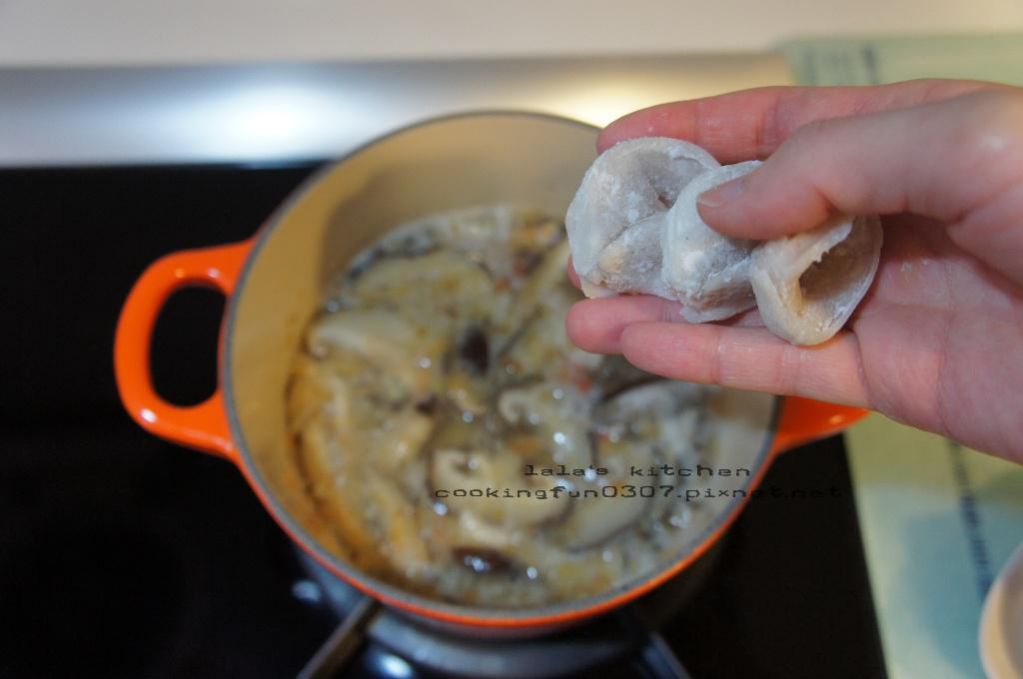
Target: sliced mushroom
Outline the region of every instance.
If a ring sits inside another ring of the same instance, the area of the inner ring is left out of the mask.
[[[330,372],[322,370],[313,359],[300,355],[295,362],[288,388],[287,403],[287,421],[291,433],[299,433],[314,418],[323,411],[325,405],[331,403],[335,394],[347,392],[346,384],[340,378]]]
[[[658,483],[645,477],[639,478],[631,476],[632,466],[646,470],[657,461],[652,446],[643,442],[614,442],[605,438],[596,445],[597,463],[608,470],[608,474],[576,486],[581,495],[573,499],[572,511],[566,519],[553,530],[557,540],[570,550],[587,550],[603,545],[649,514],[654,497],[641,490],[639,486]],[[595,491],[598,496],[587,496],[585,491]]]
[[[539,374],[545,368],[569,355],[574,357],[579,350],[567,340],[563,325],[565,315],[572,304],[581,298],[578,292],[567,283],[565,268],[569,252],[568,241],[562,241],[558,246],[546,252],[541,261],[532,271],[525,284],[515,297],[508,313],[496,315],[495,321],[504,338],[495,352],[496,356],[519,365],[520,374]]]
[[[616,545],[609,545],[596,550],[572,551],[557,542],[530,540],[515,550],[516,561],[535,567],[537,578],[558,598],[569,599],[604,591],[620,582],[625,572],[627,559],[623,549]]]
[[[433,418],[423,415],[413,407],[395,413],[385,421],[384,426],[377,430],[371,438],[370,444],[374,453],[372,460],[375,467],[381,472],[388,475],[396,474],[419,454],[432,432],[435,422]]]
[[[489,523],[470,512],[460,512],[456,518],[456,525],[455,536],[451,539],[457,544],[480,546],[498,550],[513,551],[530,542],[526,539],[526,531],[521,529],[510,529]]]
[[[702,445],[702,436],[705,429],[706,405],[715,388],[704,385],[667,380],[655,380],[620,392],[596,409],[595,420],[606,434],[624,444],[631,441],[644,442],[650,446],[654,459],[643,463],[646,468],[666,464],[672,467],[692,467],[698,459],[697,448]],[[634,478],[637,484],[676,485],[685,480],[676,476],[656,477]],[[674,502],[674,498],[656,492],[650,515],[658,516]],[[607,462],[607,453],[614,449],[604,444],[597,444],[597,455],[603,464]]]
[[[620,391],[597,409],[594,418],[608,432],[594,436],[594,453],[596,464],[608,470],[608,474],[584,486],[579,490],[596,490],[600,495],[596,498],[583,496],[573,499],[573,512],[557,529],[559,537],[568,548],[580,550],[603,545],[642,519],[652,516],[665,501],[661,485],[673,485],[675,478],[650,475],[651,469],[659,466],[658,449],[677,449],[687,444],[677,438],[688,434],[696,425],[687,415],[705,396],[708,388],[698,385],[666,380],[657,380]],[[604,490],[612,485],[617,491]]]
[[[434,488],[449,492],[443,503],[458,511],[470,513],[493,525],[508,528],[532,526],[555,519],[564,513],[569,503],[564,493],[559,499],[549,495],[541,499],[536,491],[547,490],[526,481],[520,459],[511,454],[447,449],[438,449],[433,452],[431,478]]]
[[[454,348],[445,359],[446,385],[446,395],[462,416],[480,416],[486,412],[491,388],[487,375],[490,363],[488,334],[477,324],[473,323],[460,332]]]
[[[314,481],[314,489],[319,488],[327,489],[334,486],[339,478],[346,477],[351,471],[351,455],[345,455],[345,451],[355,449],[358,444],[352,422],[352,399],[350,389],[343,381],[331,381],[330,399],[321,405],[320,416],[309,420],[301,430],[300,435],[302,442],[300,449],[308,476]]]
[[[408,259],[423,256],[437,250],[440,246],[436,232],[432,229],[416,229],[390,239],[357,255],[348,267],[344,278],[334,281],[333,285],[342,296],[351,296],[353,285],[364,273],[377,267],[384,260],[390,258]]]
[[[486,374],[490,365],[489,344],[486,332],[477,324],[473,324],[463,331],[457,341],[457,357],[459,361],[459,365],[464,367],[472,374],[480,376]]]
[[[563,465],[569,470],[584,469],[593,463],[587,431],[589,425],[588,403],[577,393],[548,382],[539,382],[503,390],[497,400],[497,410],[504,422],[520,433],[530,433],[538,435],[548,453],[548,465]],[[538,457],[535,450],[528,457]]]
[[[699,405],[683,410],[674,415],[665,417],[659,422],[659,448],[671,458],[665,461],[671,465],[690,468],[696,465],[699,460],[697,448],[700,443],[703,426],[703,420],[707,417],[705,412]]]
[[[322,419],[316,418],[300,434],[299,462],[305,476],[309,481],[310,493],[327,520],[337,528],[338,540],[345,549],[349,558],[355,566],[368,571],[378,571],[385,566],[379,551],[380,538],[363,512],[367,504],[364,485],[359,482],[357,467],[345,453],[346,436],[332,429]]]
[[[541,252],[549,250],[552,245],[565,238],[566,234],[564,225],[561,221],[547,216],[541,213],[537,213],[526,217],[524,224],[510,233],[508,240],[509,244],[515,252]]]
[[[456,311],[460,315],[485,309],[486,302],[493,294],[493,283],[485,270],[467,258],[454,252],[441,250],[418,257],[385,259],[365,271],[354,283],[353,296],[358,298],[361,304],[390,307],[399,306],[411,309],[428,309],[443,306]]]
[[[449,375],[446,384],[445,394],[462,418],[474,418],[484,414],[487,409],[487,393],[489,389],[489,385],[479,377],[474,377],[460,370]]]
[[[565,269],[570,251],[567,239],[563,240],[559,245],[547,251],[540,262],[532,271],[525,284],[516,297],[511,315],[504,320],[503,326],[512,329],[520,327],[549,299],[547,293],[554,288],[560,286],[565,280]]]
[[[597,390],[594,395],[602,401],[606,401],[615,397],[626,390],[640,386],[661,378],[642,371],[635,367],[620,356],[607,356],[597,367],[592,374]]]
[[[527,423],[537,425],[540,421],[540,416],[534,412],[537,399],[537,391],[530,387],[518,387],[503,390],[497,398],[497,405],[499,413],[505,421],[511,424]]]
[[[440,360],[445,349],[446,337],[442,329],[421,324],[387,310],[370,309],[344,311],[326,315],[311,327],[307,337],[307,349],[314,357],[327,357],[335,350],[354,352],[379,368],[394,376],[417,398],[429,393],[439,377]]]
[[[382,552],[388,557],[394,569],[407,578],[419,577],[431,569],[431,561],[429,551],[419,532],[415,507],[401,492],[395,484],[375,474],[368,474],[366,480],[367,498],[371,504],[373,517],[383,530],[384,539],[379,546]]]
[[[682,411],[702,404],[706,399],[709,389],[703,385],[670,380],[656,379],[657,380],[636,383],[630,388],[624,388],[609,397],[596,409],[595,416],[598,422],[603,423],[617,422],[626,423],[634,421],[637,417],[662,422]]]
[[[589,370],[596,369],[603,360],[602,356],[586,352],[578,348],[569,340],[564,328],[564,319],[572,305],[582,298],[568,283],[547,289],[540,304],[534,308],[535,312],[524,318],[518,331],[513,331],[501,346],[498,356],[504,363],[514,365],[516,378],[534,377],[552,377],[552,367],[562,368],[567,365],[577,365]],[[566,375],[553,375],[562,378]]]
[[[557,540],[569,550],[585,550],[602,546],[638,521],[649,512],[653,498],[638,495],[632,498],[614,497],[585,497],[575,498],[572,512],[563,524],[559,525],[556,531]],[[608,485],[618,488],[619,493],[626,484],[620,482]]]
[[[452,549],[452,555],[456,563],[461,565],[473,572],[479,574],[487,574],[511,571],[514,562],[508,557],[497,550],[470,546],[458,546]]]

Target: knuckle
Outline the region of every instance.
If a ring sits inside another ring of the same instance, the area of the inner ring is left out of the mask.
[[[1012,88],[1000,88],[981,92],[966,97],[970,110],[968,122],[964,129],[964,152],[977,163],[984,164],[992,163],[1000,165],[1006,161],[1018,170],[1023,160],[1023,90]]]

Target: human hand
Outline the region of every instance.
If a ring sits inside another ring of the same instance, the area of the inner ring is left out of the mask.
[[[722,324],[686,325],[678,314],[678,304],[649,296],[622,296],[578,302],[565,320],[569,336],[580,348],[599,353],[621,353],[639,368],[672,378],[766,392],[796,395],[875,409],[899,421],[946,435],[973,447],[1023,462],[1023,90],[980,82],[928,80],[861,88],[765,88],[644,109],[614,122],[603,131],[597,143],[600,151],[619,141],[642,136],[666,136],[689,140],[705,148],[722,163],[767,159],[755,172],[701,195],[701,215],[710,226],[729,236],[765,239],[809,229],[834,212],[883,215],[885,241],[876,281],[845,329],[829,342],[813,347],[793,346],[763,329],[755,310]]]

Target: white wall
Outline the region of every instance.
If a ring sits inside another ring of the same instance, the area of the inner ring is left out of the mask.
[[[525,0],[503,2],[460,0],[377,0],[369,3],[333,0],[0,0],[0,66],[18,64],[158,63],[280,59],[348,59],[540,54],[670,52],[701,50],[760,50],[797,35],[929,32],[1006,31],[1023,29],[1023,0]]]

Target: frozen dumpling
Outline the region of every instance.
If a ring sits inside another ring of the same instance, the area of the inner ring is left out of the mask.
[[[686,185],[695,177],[705,171],[719,166],[712,156],[694,144],[669,138],[643,138],[619,143],[599,156],[586,173],[581,186],[568,209],[566,221],[574,266],[582,282],[583,290],[590,298],[628,291],[668,296],[661,277],[662,233],[665,227],[664,217]]]
[[[875,216],[853,218],[840,215],[814,230],[765,242],[753,250],[749,270],[752,287],[761,316],[767,328],[777,335],[795,344],[806,345],[818,344],[834,336],[846,323],[872,282],[879,262],[882,233],[881,221]]]
[[[825,341],[842,329],[869,287],[878,267],[882,237],[881,221],[875,216],[851,218],[840,214],[814,230],[769,241],[738,240],[719,234],[702,221],[696,201],[701,193],[750,172],[762,163],[756,160],[721,167],[709,154],[691,143],[662,138],[646,138],[622,142],[602,153],[588,170],[568,211],[566,222],[574,265],[586,296],[595,297],[619,293],[647,293],[682,303],[681,318],[690,322],[720,321],[757,305],[767,329],[794,344],[810,345]]]
[[[757,160],[707,170],[690,181],[667,216],[667,228],[663,231],[661,245],[663,254],[662,279],[671,298],[682,302],[682,317],[689,322],[701,322],[725,319],[753,307],[755,302],[748,275],[751,251],[758,242],[730,238],[715,231],[705,224],[697,210],[697,197],[707,190],[748,173],[761,163]]]

